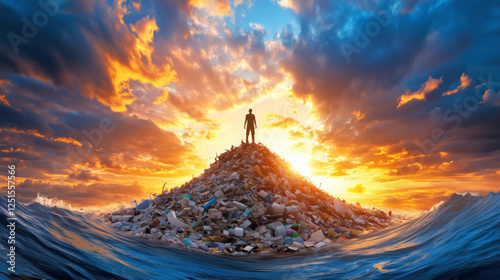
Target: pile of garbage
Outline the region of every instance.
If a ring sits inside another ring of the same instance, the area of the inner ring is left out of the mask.
[[[262,144],[242,144],[218,156],[204,173],[179,187],[168,190],[132,208],[119,210],[104,216],[111,222],[112,226],[139,236],[169,244],[178,244],[186,247],[208,252],[234,255],[253,254],[280,254],[311,250],[325,246],[342,239],[350,239],[365,231],[383,228],[400,219],[379,210],[362,208],[359,203],[351,204],[334,197],[314,186],[309,180],[292,169],[290,165]]]

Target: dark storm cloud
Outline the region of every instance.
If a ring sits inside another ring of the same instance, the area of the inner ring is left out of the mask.
[[[0,37],[0,73],[7,73],[35,77],[39,80],[73,91],[78,91],[88,97],[97,99],[104,104],[111,106],[115,110],[124,111],[124,106],[130,104],[134,98],[129,87],[130,79],[152,84],[167,83],[174,79],[175,73],[169,69],[165,58],[153,57],[149,60],[145,59],[148,52],[143,49],[149,48],[149,29],[154,30],[155,19],[147,17],[137,21],[138,26],[123,23],[123,17],[128,14],[131,4],[117,1],[110,7],[100,1],[60,1],[59,5],[51,5],[57,1],[45,0],[40,3],[49,3],[48,7],[40,4],[36,1],[22,2],[10,2],[3,5],[0,14],[0,33],[8,35]]]
[[[60,5],[61,12],[53,17],[49,17],[46,25],[42,27],[35,27],[37,31],[33,37],[28,39],[27,43],[14,47],[7,36],[0,36],[0,72],[37,75],[50,80],[55,84],[71,87],[75,86],[72,75],[78,75],[82,84],[98,81],[103,93],[113,94],[113,88],[108,77],[107,69],[96,48],[95,42],[87,39],[90,34],[101,39],[97,44],[112,47],[116,50],[113,54],[124,58],[123,48],[118,48],[116,33],[109,30],[113,25],[104,23],[106,11],[98,7],[80,10],[77,6],[83,5],[78,1],[70,1],[69,3]],[[23,18],[33,22],[33,14],[44,10],[33,1],[29,4],[15,3],[11,2],[7,5],[2,5],[0,12],[0,29],[2,34],[15,34],[23,37],[23,27],[26,23]],[[17,54],[15,48],[19,49]],[[81,15],[76,14],[77,10]]]
[[[78,180],[82,181],[86,181],[93,180],[97,181],[99,180],[98,176],[94,176],[90,170],[83,170],[79,173],[71,173],[69,176],[69,178]]]
[[[16,109],[10,106],[0,104],[0,128],[13,128],[21,130],[33,130],[37,131],[41,133],[45,133],[51,130],[38,113],[22,108]]]
[[[2,120],[0,130],[0,151],[2,164],[17,164],[19,181],[30,178],[41,182],[25,181],[19,195],[25,198],[34,198],[37,192],[46,195],[56,195],[60,198],[66,197],[74,203],[86,204],[82,201],[87,199],[95,186],[109,191],[102,199],[88,199],[87,205],[104,203],[106,198],[139,196],[143,194],[138,185],[131,186],[119,180],[119,175],[170,177],[192,175],[200,159],[194,155],[192,146],[184,143],[172,132],[162,130],[152,121],[111,111],[109,107],[76,93],[69,94],[66,90],[59,90],[51,86],[25,78],[11,77],[8,98],[10,106],[0,105],[0,113],[6,116]],[[108,131],[102,130],[102,121],[115,128]],[[87,185],[92,181],[106,181],[106,183]],[[39,106],[32,106],[31,98],[39,102]],[[96,176],[91,170],[99,170],[102,175]],[[115,194],[123,185],[122,195]],[[85,184],[71,185],[76,180]],[[34,97],[32,92],[38,92],[38,97]],[[63,176],[60,181],[53,176]],[[72,192],[79,194],[72,196]]]
[[[215,109],[223,110],[251,100],[279,81],[278,65],[270,65],[261,71],[262,63],[271,61],[276,52],[268,52],[264,43],[265,29],[254,27],[243,30],[236,29],[222,36],[205,33],[203,23],[196,25],[191,17],[212,21],[216,30],[222,34],[226,27],[223,19],[200,17],[203,3],[195,8],[186,1],[145,1],[139,8],[126,1],[83,1],[75,0],[62,4],[57,8],[51,5],[52,13],[43,24],[35,23],[43,13],[51,13],[35,2],[5,2],[0,10],[0,33],[7,35],[0,38],[0,129],[1,163],[15,163],[21,169],[20,178],[47,180],[30,186],[44,186],[43,190],[52,190],[52,186],[68,186],[76,180],[91,180],[98,178],[83,172],[98,170],[100,180],[120,185],[119,176],[141,176],[167,178],[177,178],[191,175],[201,168],[201,161],[194,153],[195,146],[184,142],[173,132],[164,129],[179,124],[178,112],[182,112],[209,127],[218,127],[218,123],[206,118],[207,111]],[[269,81],[265,86],[241,78],[234,74],[231,65],[247,57],[251,59],[252,71],[269,76]],[[99,131],[102,120],[108,120],[116,129],[109,133]],[[227,12],[226,1],[219,1],[215,14]],[[241,85],[247,90],[239,96],[233,93],[240,91]],[[58,184],[54,183],[54,177],[64,176]],[[168,92],[166,84],[174,91]],[[55,3],[49,0],[43,3]]]
[[[448,168],[472,173],[487,169],[495,170],[496,166],[486,159],[500,149],[500,132],[498,122],[500,115],[497,104],[481,101],[487,87],[481,85],[487,82],[491,85],[497,83],[492,95],[500,91],[500,54],[497,50],[500,40],[500,32],[497,21],[500,5],[496,3],[484,3],[460,1],[435,2],[431,1],[410,1],[404,7],[393,1],[367,3],[362,1],[351,3],[314,1],[314,8],[294,9],[300,21],[299,35],[292,40],[287,27],[281,33],[282,44],[292,52],[290,59],[282,61],[286,69],[294,78],[293,91],[298,98],[311,98],[317,109],[328,130],[320,136],[323,141],[332,145],[331,154],[340,153],[393,170],[403,163],[389,159],[391,155],[401,159],[418,155],[423,156],[423,171],[438,170],[441,163],[455,161]],[[443,80],[435,90],[425,94],[424,100],[412,100],[398,108],[398,98],[406,92],[416,92],[430,77]],[[427,155],[415,142],[432,139],[433,129],[442,129],[448,137]],[[470,113],[470,117],[462,117],[455,106],[465,106],[464,102],[474,105],[469,96],[476,96],[477,109]],[[461,75],[467,75],[472,81],[470,86],[453,91],[460,83]],[[353,111],[360,111],[365,116],[358,120],[353,117]],[[412,156],[401,154],[405,150],[409,153],[416,151]],[[377,147],[384,147],[387,153],[381,153]],[[443,96],[448,91],[456,93]],[[363,43],[362,36],[369,40]]]

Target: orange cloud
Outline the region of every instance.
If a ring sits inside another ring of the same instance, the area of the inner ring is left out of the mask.
[[[313,1],[311,0],[278,0],[278,4],[283,7],[285,8],[289,8],[293,10],[297,13],[304,9],[311,9],[313,6]]]
[[[496,92],[496,93],[489,89],[487,90],[486,90],[483,96],[483,100],[481,101],[482,103],[489,102],[495,105],[495,106],[499,106],[500,104],[500,93],[498,92]]]
[[[195,7],[199,9],[204,9],[211,15],[224,16],[228,14],[230,10],[230,5],[228,0],[189,0],[189,6]]]
[[[263,125],[268,128],[278,128],[285,129],[289,128],[298,127],[299,126],[299,122],[295,119],[290,117],[285,117],[279,114],[275,113],[267,113],[265,116],[266,123]]]
[[[377,204],[394,209],[401,209],[405,211],[412,211],[419,210],[421,211],[430,209],[434,205],[442,201],[446,201],[453,192],[454,191],[449,192],[438,189],[435,190],[427,189],[425,191],[419,190],[410,191],[406,191],[400,194],[393,193],[388,195],[384,195],[382,200],[377,202]]]
[[[345,191],[347,192],[354,193],[362,193],[366,192],[366,187],[362,186],[362,184],[358,184],[354,187],[349,188]]]
[[[0,132],[4,131],[13,133],[29,135],[41,138],[45,138],[45,139],[50,141],[57,142],[72,144],[78,146],[82,146],[82,144],[78,141],[72,138],[68,137],[56,137],[58,138],[47,137],[39,133],[38,131],[34,130],[20,130],[16,128],[2,128],[1,130],[0,128]]]
[[[144,83],[150,84],[156,87],[161,87],[177,80],[175,71],[171,69],[171,65],[167,63],[159,65],[152,62],[152,55],[155,49],[152,45],[155,32],[159,30],[155,19],[148,16],[137,21],[135,25],[130,26],[133,36],[134,45],[129,49],[129,64],[124,64],[119,60],[108,56],[109,62],[109,70],[113,84],[118,97],[111,100],[103,100],[97,96],[100,101],[111,106],[114,111],[126,111],[126,105],[132,104],[136,98],[132,94],[129,84],[130,80],[135,80]]]
[[[132,2],[132,6],[135,8],[133,9],[140,10],[141,4],[140,2]]]
[[[433,78],[429,76],[429,79],[422,85],[420,89],[412,93],[411,94],[408,90],[404,94],[399,97],[399,103],[397,107],[398,108],[412,100],[425,100],[427,94],[431,92],[436,89],[442,82],[442,77],[439,79],[433,79]]]
[[[31,135],[37,137],[43,138],[44,136],[37,131],[35,130],[20,130],[16,128],[2,128],[1,127],[0,132],[5,131],[14,133],[23,134]]]
[[[236,6],[243,4],[244,0],[234,0],[234,7],[238,7]]]
[[[294,130],[290,130],[289,133],[289,135],[290,139],[297,140],[304,138],[306,138],[306,136],[303,132]]]
[[[153,103],[154,105],[158,105],[163,103],[167,100],[169,96],[169,92],[168,91],[164,91],[158,98],[157,97]]]
[[[82,146],[82,144],[78,141],[72,138],[66,137],[59,137],[54,139],[53,140],[53,141],[65,143],[73,144],[77,146]]]
[[[0,103],[2,103],[8,106],[10,106],[9,102],[8,101],[5,96],[6,95],[0,95]]]
[[[5,87],[11,83],[7,80],[4,80],[0,79],[0,90],[5,93],[8,93],[9,91],[7,87]],[[0,95],[0,102],[6,104],[4,105],[10,106],[10,105],[7,99],[6,101],[6,96],[4,95]]]
[[[444,93],[443,92],[443,96],[451,95],[452,94],[456,93],[460,90],[464,89],[470,85],[471,84],[471,80],[464,72],[461,76],[460,81],[461,83],[456,89],[448,91]]]
[[[357,119],[355,120],[360,120],[364,118],[365,116],[366,115],[360,112],[362,111],[357,110],[359,111],[353,111],[353,116]]]

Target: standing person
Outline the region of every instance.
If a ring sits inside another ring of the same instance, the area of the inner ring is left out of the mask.
[[[246,143],[248,143],[248,138],[250,131],[252,135],[252,143],[255,143],[255,130],[257,127],[255,116],[256,115],[252,114],[252,109],[249,109],[249,114],[246,115],[244,126],[244,130],[246,127]]]

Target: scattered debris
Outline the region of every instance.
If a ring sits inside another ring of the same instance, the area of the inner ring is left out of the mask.
[[[290,253],[323,247],[339,240],[354,238],[363,231],[379,229],[399,221],[399,218],[379,210],[361,208],[360,203],[350,204],[340,200],[317,188],[308,180],[292,169],[290,165],[262,144],[242,144],[218,156],[215,162],[199,176],[181,186],[155,196],[155,200],[148,200],[131,209],[124,209],[104,216],[112,222],[113,227],[150,239],[169,244],[182,244],[186,247],[211,253],[219,253],[232,255],[253,254],[271,254]]]

